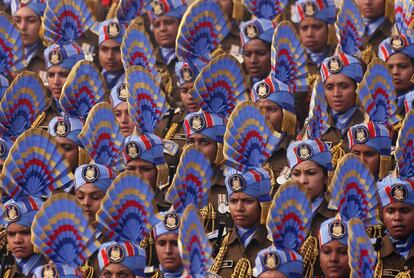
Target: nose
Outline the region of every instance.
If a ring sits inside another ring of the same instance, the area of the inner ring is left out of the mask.
[[[303,174],[301,174],[299,178],[299,182],[303,184],[307,184],[308,183],[308,179],[307,175]]]
[[[330,262],[337,262],[339,261],[339,257],[337,252],[332,252],[329,258]]]
[[[314,35],[313,30],[312,28],[308,28],[306,31],[306,36],[309,37],[313,37],[313,33]]]
[[[166,27],[168,26],[163,22],[161,20],[160,25],[160,30],[165,31],[168,29]]]
[[[91,205],[90,200],[89,198],[85,196],[81,201],[81,205],[86,208],[89,208]]]
[[[244,206],[241,201],[238,201],[236,206],[236,210],[239,211],[244,211]]]
[[[341,91],[336,85],[333,90],[333,95],[337,97],[339,97],[341,95]]]
[[[393,216],[394,216],[393,218],[393,222],[401,222],[402,220],[401,213],[398,211],[396,211]]]
[[[398,76],[399,74],[398,68],[395,66],[393,67],[390,68],[390,69],[393,76]]]
[[[23,238],[20,233],[16,233],[15,237],[14,238],[14,242],[15,244],[20,243],[24,242],[23,241]]]
[[[171,254],[172,252],[172,245],[169,243],[166,244],[166,249],[165,250],[167,254]]]
[[[121,119],[120,119],[122,123],[127,124],[129,123],[129,118],[130,118],[128,113],[127,111],[122,113],[121,114]]]

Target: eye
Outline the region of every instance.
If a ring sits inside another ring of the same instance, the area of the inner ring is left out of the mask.
[[[135,171],[136,169],[137,168],[132,166],[128,166],[125,168],[129,171]]]
[[[235,199],[230,199],[229,203],[234,205],[237,204],[237,200]]]

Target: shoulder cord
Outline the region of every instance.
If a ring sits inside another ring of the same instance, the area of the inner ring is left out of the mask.
[[[247,258],[243,258],[239,260],[235,267],[233,272],[231,276],[231,278],[244,278],[253,277],[253,273],[252,268],[250,262]]]
[[[228,248],[228,244],[229,238],[230,233],[228,233],[223,240],[221,246],[212,266],[210,267],[209,271],[213,273],[217,274],[222,264],[224,258],[226,254]]]

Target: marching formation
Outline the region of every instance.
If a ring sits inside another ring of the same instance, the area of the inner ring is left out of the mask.
[[[0,190],[0,277],[124,277],[178,277],[269,278],[322,277],[335,278],[394,277],[399,278],[414,277],[414,6],[413,0],[90,0],[2,0],[0,4]]]

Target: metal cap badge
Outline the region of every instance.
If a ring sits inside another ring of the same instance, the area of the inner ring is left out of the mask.
[[[82,171],[82,178],[88,183],[92,183],[96,181],[99,177],[100,172],[98,167],[97,166],[93,164],[88,164],[90,165],[85,166]]]
[[[307,1],[303,6],[303,10],[306,17],[312,17],[316,14],[317,8],[314,2],[310,1]]]
[[[117,88],[117,96],[119,100],[123,101],[127,101],[128,96],[128,92],[126,88],[126,84],[124,83],[120,84]]]
[[[263,264],[267,270],[275,270],[279,267],[280,263],[280,258],[278,254],[274,252],[268,252],[270,253],[266,253],[263,257]]]
[[[123,247],[119,245],[111,245],[107,250],[108,257],[110,262],[113,263],[118,263],[122,261],[125,255],[125,252]]]
[[[390,194],[391,198],[395,201],[403,201],[407,198],[408,192],[406,188],[403,184],[396,184],[391,187]]]
[[[134,142],[131,142],[127,143],[126,148],[126,153],[129,157],[133,159],[137,158],[140,154],[141,150],[139,145],[138,143],[133,141]]]
[[[313,154],[312,149],[308,144],[303,143],[298,146],[296,151],[297,157],[298,157],[303,160],[308,160],[312,155]]]
[[[331,57],[327,64],[328,70],[330,72],[334,74],[340,71],[343,67],[343,63],[341,59],[339,57],[335,56],[333,57]]]
[[[266,82],[262,82],[258,85],[257,89],[257,93],[258,97],[262,99],[267,97],[270,93],[270,87]]]
[[[196,132],[203,130],[205,127],[205,120],[203,116],[201,115],[195,115],[191,117],[189,121],[191,130],[192,130]]]
[[[361,144],[363,144],[367,142],[369,138],[369,133],[368,129],[364,126],[360,126],[354,129],[352,134],[354,139],[356,143]]]
[[[10,220],[8,221],[14,222],[18,221],[20,218],[20,211],[18,207],[14,204],[8,204],[5,209],[7,218]]]
[[[233,174],[229,179],[229,184],[233,192],[242,192],[246,185],[246,181],[245,180],[241,175],[237,174]]]
[[[116,38],[120,35],[121,31],[121,27],[119,23],[115,21],[113,21],[109,23],[107,27],[107,33],[110,38]]]
[[[258,27],[254,24],[249,24],[244,28],[244,32],[246,36],[250,39],[254,39],[258,37],[259,33]]]
[[[391,37],[390,42],[391,48],[396,51],[398,51],[405,47],[405,43],[403,39],[400,35],[395,35]]]
[[[341,221],[340,220],[336,220],[329,224],[328,231],[331,237],[335,239],[339,239],[344,237],[346,233],[346,228],[345,224]]]
[[[63,55],[60,49],[58,48],[54,48],[49,54],[48,58],[51,64],[54,65],[59,65],[63,60]]]
[[[165,228],[170,231],[175,230],[179,227],[180,222],[179,217],[175,212],[170,212],[165,215],[163,223]]]
[[[62,119],[60,119],[55,123],[54,127],[54,131],[57,135],[61,137],[65,137],[69,132],[70,130],[70,126],[68,122]]]

